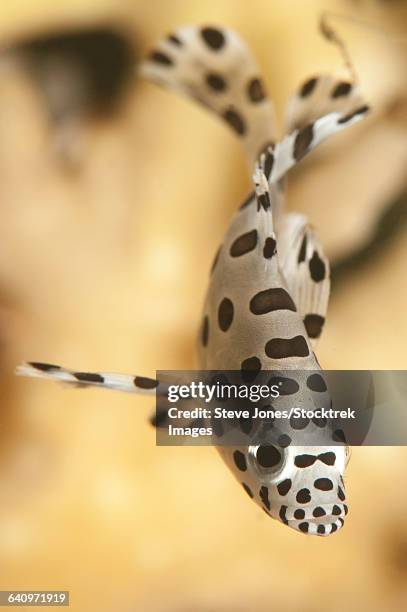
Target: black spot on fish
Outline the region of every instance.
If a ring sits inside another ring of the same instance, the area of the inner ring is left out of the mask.
[[[150,53],[149,58],[150,60],[163,66],[172,66],[174,62],[173,61],[168,55],[160,51],[154,51]]]
[[[292,483],[291,479],[286,479],[277,485],[277,489],[280,495],[283,496],[288,495],[286,494],[290,491],[292,484]]]
[[[56,365],[38,362],[29,362],[28,365],[29,365],[36,369],[40,371],[44,371],[44,372],[60,370],[61,368],[60,366]]]
[[[334,88],[331,93],[331,98],[334,99],[341,97],[347,96],[351,91],[352,89],[352,84],[348,82],[339,82]]]
[[[317,84],[318,80],[318,78],[314,77],[306,81],[302,86],[299,93],[300,97],[305,98],[312,94]]]
[[[223,112],[222,117],[237,134],[241,136],[246,133],[246,125],[243,118],[235,108],[230,107],[225,111]]]
[[[266,98],[266,93],[262,81],[257,77],[250,80],[247,86],[247,92],[249,100],[254,103],[258,103],[262,101]]]
[[[346,444],[346,437],[344,432],[342,429],[338,429],[334,431],[332,435],[332,439],[337,442],[341,442]]]
[[[241,471],[246,471],[247,469],[247,465],[245,456],[241,451],[237,450],[233,453],[234,462],[237,468]]]
[[[309,263],[309,268],[312,280],[315,282],[320,282],[325,278],[326,268],[325,264],[319,256],[317,252],[318,251],[314,251],[313,255]]]
[[[158,381],[150,378],[137,376],[134,379],[134,385],[137,387],[144,389],[152,389],[157,387],[159,383]]]
[[[349,114],[344,116],[338,120],[338,124],[344,124],[350,121],[354,118],[360,115],[366,114],[369,110],[369,106],[365,105]]]
[[[313,455],[305,454],[301,454],[303,455],[297,455],[295,458],[294,462],[297,467],[302,468],[306,468],[312,466],[315,462],[317,458]]]
[[[292,441],[290,437],[286,434],[281,434],[278,438],[278,445],[283,448],[284,448],[288,447],[291,443]]]
[[[305,234],[302,242],[298,257],[298,262],[299,264],[305,261],[306,256],[307,242],[307,235]]]
[[[313,391],[316,392],[324,392],[328,389],[327,388],[324,378],[319,374],[318,373],[314,373],[308,377],[306,383],[308,388]]]
[[[328,478],[319,478],[314,481],[314,487],[319,490],[325,491],[329,491],[333,489],[333,481]]]
[[[243,483],[242,482],[242,486],[250,498],[251,498],[255,497],[250,488],[247,484]]]
[[[102,383],[104,382],[104,377],[99,374],[95,373],[77,372],[76,372],[72,375],[79,381],[83,382]]]
[[[268,357],[273,359],[277,359],[293,357],[305,357],[309,355],[309,349],[306,341],[303,336],[299,335],[295,337],[286,339],[280,338],[274,338],[268,341],[265,346],[265,352]]]
[[[296,307],[292,299],[286,290],[281,288],[272,288],[257,293],[250,301],[250,311],[256,315],[261,315],[278,310],[288,310],[296,312]]]
[[[261,209],[268,210],[271,206],[269,195],[268,193],[263,193],[265,194],[256,195],[257,205],[257,210],[260,211]]]
[[[264,505],[269,511],[271,507],[270,503],[268,487],[264,486],[262,486],[259,493],[260,498]]]
[[[318,460],[319,460],[326,465],[333,466],[335,463],[336,458],[335,453],[331,452],[325,452],[327,453],[322,453],[318,456]]]
[[[282,522],[287,525],[288,523],[288,521],[286,517],[287,506],[286,505],[282,505],[279,512],[279,516]]]
[[[313,137],[313,124],[310,124],[300,130],[297,135],[295,139],[293,152],[294,158],[298,163],[301,159],[305,156],[308,151],[312,141]]]
[[[323,327],[326,319],[322,316],[317,314],[307,314],[304,319],[304,323],[308,336],[313,339],[319,338],[322,332]]]
[[[212,27],[205,27],[201,29],[201,35],[204,41],[208,47],[215,51],[219,51],[225,44],[225,37],[222,31],[216,28]]]
[[[271,150],[267,150],[265,154],[264,169],[264,173],[267,179],[269,179],[271,174],[274,163],[274,155],[272,151]]]
[[[304,488],[299,491],[298,492],[296,496],[296,500],[298,503],[305,504],[311,501],[311,497],[309,489],[305,488]]]
[[[242,378],[244,382],[252,382],[256,377],[258,373],[261,369],[261,362],[258,357],[254,356],[244,360],[241,365],[241,372]]]
[[[312,421],[317,427],[324,428],[327,423],[327,419],[324,417],[314,417],[313,416]]]
[[[167,36],[167,40],[175,45],[180,47],[184,45],[183,44],[179,37],[172,33]]]
[[[276,241],[275,239],[271,237],[267,237],[264,244],[263,253],[264,258],[269,259],[273,257],[276,253]]]
[[[258,235],[257,230],[252,230],[238,237],[233,243],[230,248],[230,255],[233,257],[239,257],[248,253],[252,251],[256,247],[258,239]]]
[[[220,329],[224,332],[228,331],[233,321],[234,313],[234,307],[232,301],[228,298],[224,298],[219,305],[218,310],[218,322]]]
[[[220,74],[216,73],[208,73],[205,78],[207,84],[210,88],[212,90],[216,92],[221,92],[225,91],[227,87],[226,80]]]

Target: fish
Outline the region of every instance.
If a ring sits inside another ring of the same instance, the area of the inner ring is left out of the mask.
[[[161,39],[139,69],[144,78],[193,99],[220,118],[235,134],[241,143],[252,179],[252,189],[232,218],[212,264],[198,337],[198,360],[201,371],[236,371],[252,379],[267,371],[280,383],[280,398],[285,406],[319,406],[330,400],[324,375],[314,350],[324,328],[330,292],[329,262],[315,231],[304,214],[284,211],[284,189],[287,173],[327,139],[364,119],[370,111],[356,84],[324,74],[307,78],[288,101],[285,121],[285,136],[277,140],[275,113],[254,57],[240,36],[231,29],[206,25],[181,27]],[[296,418],[282,425],[277,437],[269,423],[257,422],[248,433],[244,443],[226,445],[214,442],[222,458],[244,491],[268,516],[301,533],[319,536],[329,536],[342,528],[348,511],[344,475],[350,452],[341,431],[334,431],[319,419]],[[41,362],[31,362],[18,366],[17,374],[57,380],[78,386],[96,386],[128,392],[164,396],[168,389],[168,382],[141,376],[80,372]],[[152,422],[157,428],[165,427],[168,421],[165,410],[157,410]]]

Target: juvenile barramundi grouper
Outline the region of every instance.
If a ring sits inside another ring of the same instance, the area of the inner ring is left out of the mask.
[[[329,399],[326,384],[314,351],[315,343],[323,331],[329,296],[329,263],[314,232],[303,215],[283,212],[284,178],[288,171],[324,140],[363,119],[369,110],[352,83],[325,75],[309,78],[289,101],[286,122],[287,135],[276,144],[274,113],[254,58],[236,33],[224,28],[190,26],[181,29],[161,40],[142,67],[143,76],[190,96],[220,116],[241,140],[253,179],[253,190],[233,217],[212,266],[199,335],[199,366],[201,370],[237,370],[252,377],[264,369],[280,375],[280,399],[287,406],[323,406]],[[257,423],[249,433],[247,444],[236,446],[218,445],[219,452],[245,491],[268,515],[301,532],[324,536],[333,533],[343,525],[347,509],[343,477],[349,449],[336,443],[342,439],[319,419],[291,419],[277,440],[270,438],[270,428]],[[18,373],[87,386],[91,385],[133,392],[165,394],[168,385],[154,379],[106,373],[85,373],[37,362],[19,366]],[[156,426],[165,425],[165,416],[157,413]],[[299,434],[306,437],[307,446],[298,444]]]

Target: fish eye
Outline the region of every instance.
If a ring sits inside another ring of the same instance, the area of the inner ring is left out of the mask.
[[[271,444],[265,445],[251,446],[249,449],[249,455],[252,459],[253,464],[261,474],[275,473],[280,471],[284,463],[284,449],[283,449]]]

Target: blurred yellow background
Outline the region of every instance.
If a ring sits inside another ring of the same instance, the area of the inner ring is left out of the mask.
[[[195,337],[210,264],[233,211],[249,189],[249,178],[238,143],[219,121],[188,101],[133,78],[116,113],[101,118],[81,115],[73,123],[67,159],[58,152],[61,125],[50,121],[40,91],[21,64],[18,49],[24,40],[69,28],[113,26],[133,41],[139,59],[163,33],[187,23],[223,24],[235,28],[253,49],[282,123],[285,99],[304,79],[323,70],[344,72],[340,54],[319,36],[317,25],[322,9],[351,15],[400,36],[407,35],[406,2],[287,0],[69,0],[4,0],[0,7],[0,39],[11,52],[0,63],[0,336],[1,340],[0,589],[70,589],[72,610],[84,612],[306,612],[401,611],[407,608],[406,448],[355,448],[346,476],[350,511],[344,530],[327,539],[304,537],[267,518],[244,495],[212,448],[158,448],[147,418],[153,408],[151,400],[95,390],[71,390],[46,382],[14,378],[14,365],[25,360],[49,361],[84,370],[102,370],[154,375],[156,369],[185,369],[195,367]],[[365,94],[375,111],[367,122],[328,143],[294,173],[289,184],[289,208],[307,212],[333,260],[344,256],[367,237],[378,213],[406,190],[406,47],[355,23],[338,23],[337,28],[345,38]],[[329,309],[326,330],[317,352],[324,368],[406,369],[406,300],[407,230],[403,230],[366,265],[338,281]]]

